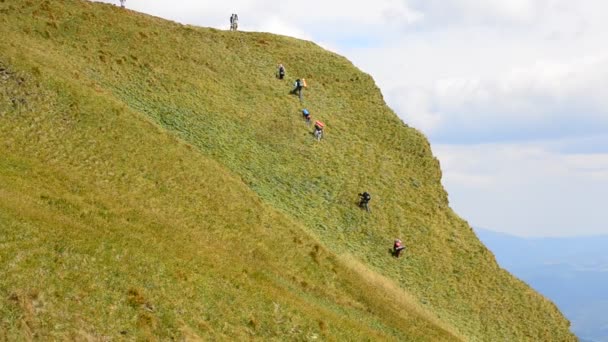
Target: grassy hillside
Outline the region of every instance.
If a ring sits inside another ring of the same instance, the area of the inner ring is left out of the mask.
[[[553,304],[498,267],[491,253],[479,242],[468,225],[451,211],[440,182],[441,171],[425,137],[401,122],[385,104],[371,77],[357,70],[350,62],[309,42],[263,33],[228,32],[180,25],[111,6],[80,1],[32,1],[0,0],[0,231],[0,285],[0,339],[31,338],[259,338],[411,340],[558,341],[574,340],[569,325]],[[303,105],[327,125],[325,140],[316,143],[299,115]],[[309,84],[302,103],[288,93],[296,77],[305,77]],[[388,252],[394,237],[401,237],[409,247],[403,259],[393,259]],[[366,190],[373,194],[371,215],[356,208],[357,193]],[[289,80],[280,81],[273,76],[277,62],[286,64]]]

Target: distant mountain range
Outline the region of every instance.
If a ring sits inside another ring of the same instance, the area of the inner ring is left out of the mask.
[[[476,232],[481,241],[494,253],[500,265],[552,300],[571,321],[573,330],[583,341],[608,342],[608,236],[599,236],[560,238],[523,238],[483,229],[475,228]]]

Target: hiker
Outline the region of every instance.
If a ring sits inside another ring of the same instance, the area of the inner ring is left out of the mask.
[[[394,240],[393,251],[393,256],[396,256],[394,257],[399,258],[401,251],[405,249],[405,247],[400,239],[396,239]]]
[[[297,79],[294,84],[294,89],[289,93],[293,94],[297,94],[299,97],[299,98],[301,102],[303,97],[302,92],[303,88],[306,87],[306,83],[305,79]]]
[[[370,211],[369,206],[368,204],[371,199],[371,195],[367,192],[357,194],[361,197],[359,204],[359,206],[369,212]]]
[[[125,4],[126,0],[120,0],[121,8],[125,8]]]
[[[318,141],[320,141],[323,136],[323,133],[324,125],[321,121],[317,120],[314,125],[314,130],[313,134],[317,140]]]
[[[284,79],[285,73],[285,67],[281,64],[279,64],[278,67],[277,75],[280,80]]]
[[[238,26],[238,15],[234,13],[233,13],[230,18],[230,30],[235,31],[237,30]]]
[[[302,111],[303,117],[308,125],[310,125],[311,121],[311,117],[310,113],[307,109],[303,109]]]

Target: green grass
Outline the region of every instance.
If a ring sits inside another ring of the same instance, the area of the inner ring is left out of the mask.
[[[0,0],[0,146],[0,274],[0,330],[0,339],[170,339],[217,339],[384,340],[559,341],[574,340],[569,324],[553,304],[497,266],[492,254],[480,243],[468,225],[450,210],[440,179],[441,171],[424,135],[402,123],[386,105],[372,78],[356,69],[350,62],[309,42],[263,33],[230,32],[181,25],[110,6],[79,1],[28,1]],[[326,124],[326,139],[316,143],[299,115],[303,105]],[[293,79],[304,76],[308,82],[303,104],[288,93]],[[401,237],[408,247],[404,258],[396,260],[387,251],[394,237]],[[356,208],[357,193],[366,190],[373,194],[371,215]],[[274,78],[274,66],[284,62],[289,72],[285,82]]]

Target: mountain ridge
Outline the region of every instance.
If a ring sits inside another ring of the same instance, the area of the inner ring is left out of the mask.
[[[11,338],[35,333],[54,338],[117,336],[124,331],[139,337],[272,337],[291,335],[307,340],[315,337],[432,340],[573,339],[566,322],[554,305],[502,270],[468,225],[452,212],[440,182],[441,170],[424,135],[402,123],[385,103],[371,76],[362,73],[343,57],[322,50],[313,43],[262,33],[227,32],[181,25],[110,6],[79,1],[8,2],[0,3],[3,39],[0,43],[2,68],[9,71],[3,83],[1,192],[6,242],[1,267],[10,277],[0,283],[5,317],[17,317],[2,323]],[[288,65],[289,78],[304,77],[309,81],[303,104],[327,124],[326,138],[317,144],[299,115],[302,105],[288,94],[291,84],[274,79],[274,67],[279,60]],[[386,250],[397,235],[409,246],[404,260],[394,260]],[[367,189],[373,195],[371,216],[356,207],[356,194]],[[25,262],[10,263],[19,250],[41,250]],[[101,279],[76,273],[88,263],[106,277]],[[57,287],[39,288],[27,281],[39,274]],[[18,233],[22,230],[33,236],[38,229],[38,246]],[[243,252],[226,247],[245,238]],[[55,299],[64,295],[74,299],[71,307]],[[121,265],[121,249],[135,255]],[[98,319],[84,313],[94,308],[103,313]],[[246,302],[244,313],[227,304]],[[69,319],[63,318],[53,307],[62,307]],[[66,328],[45,328],[61,321]],[[44,270],[52,264],[59,276]],[[150,251],[139,244],[155,246]]]

